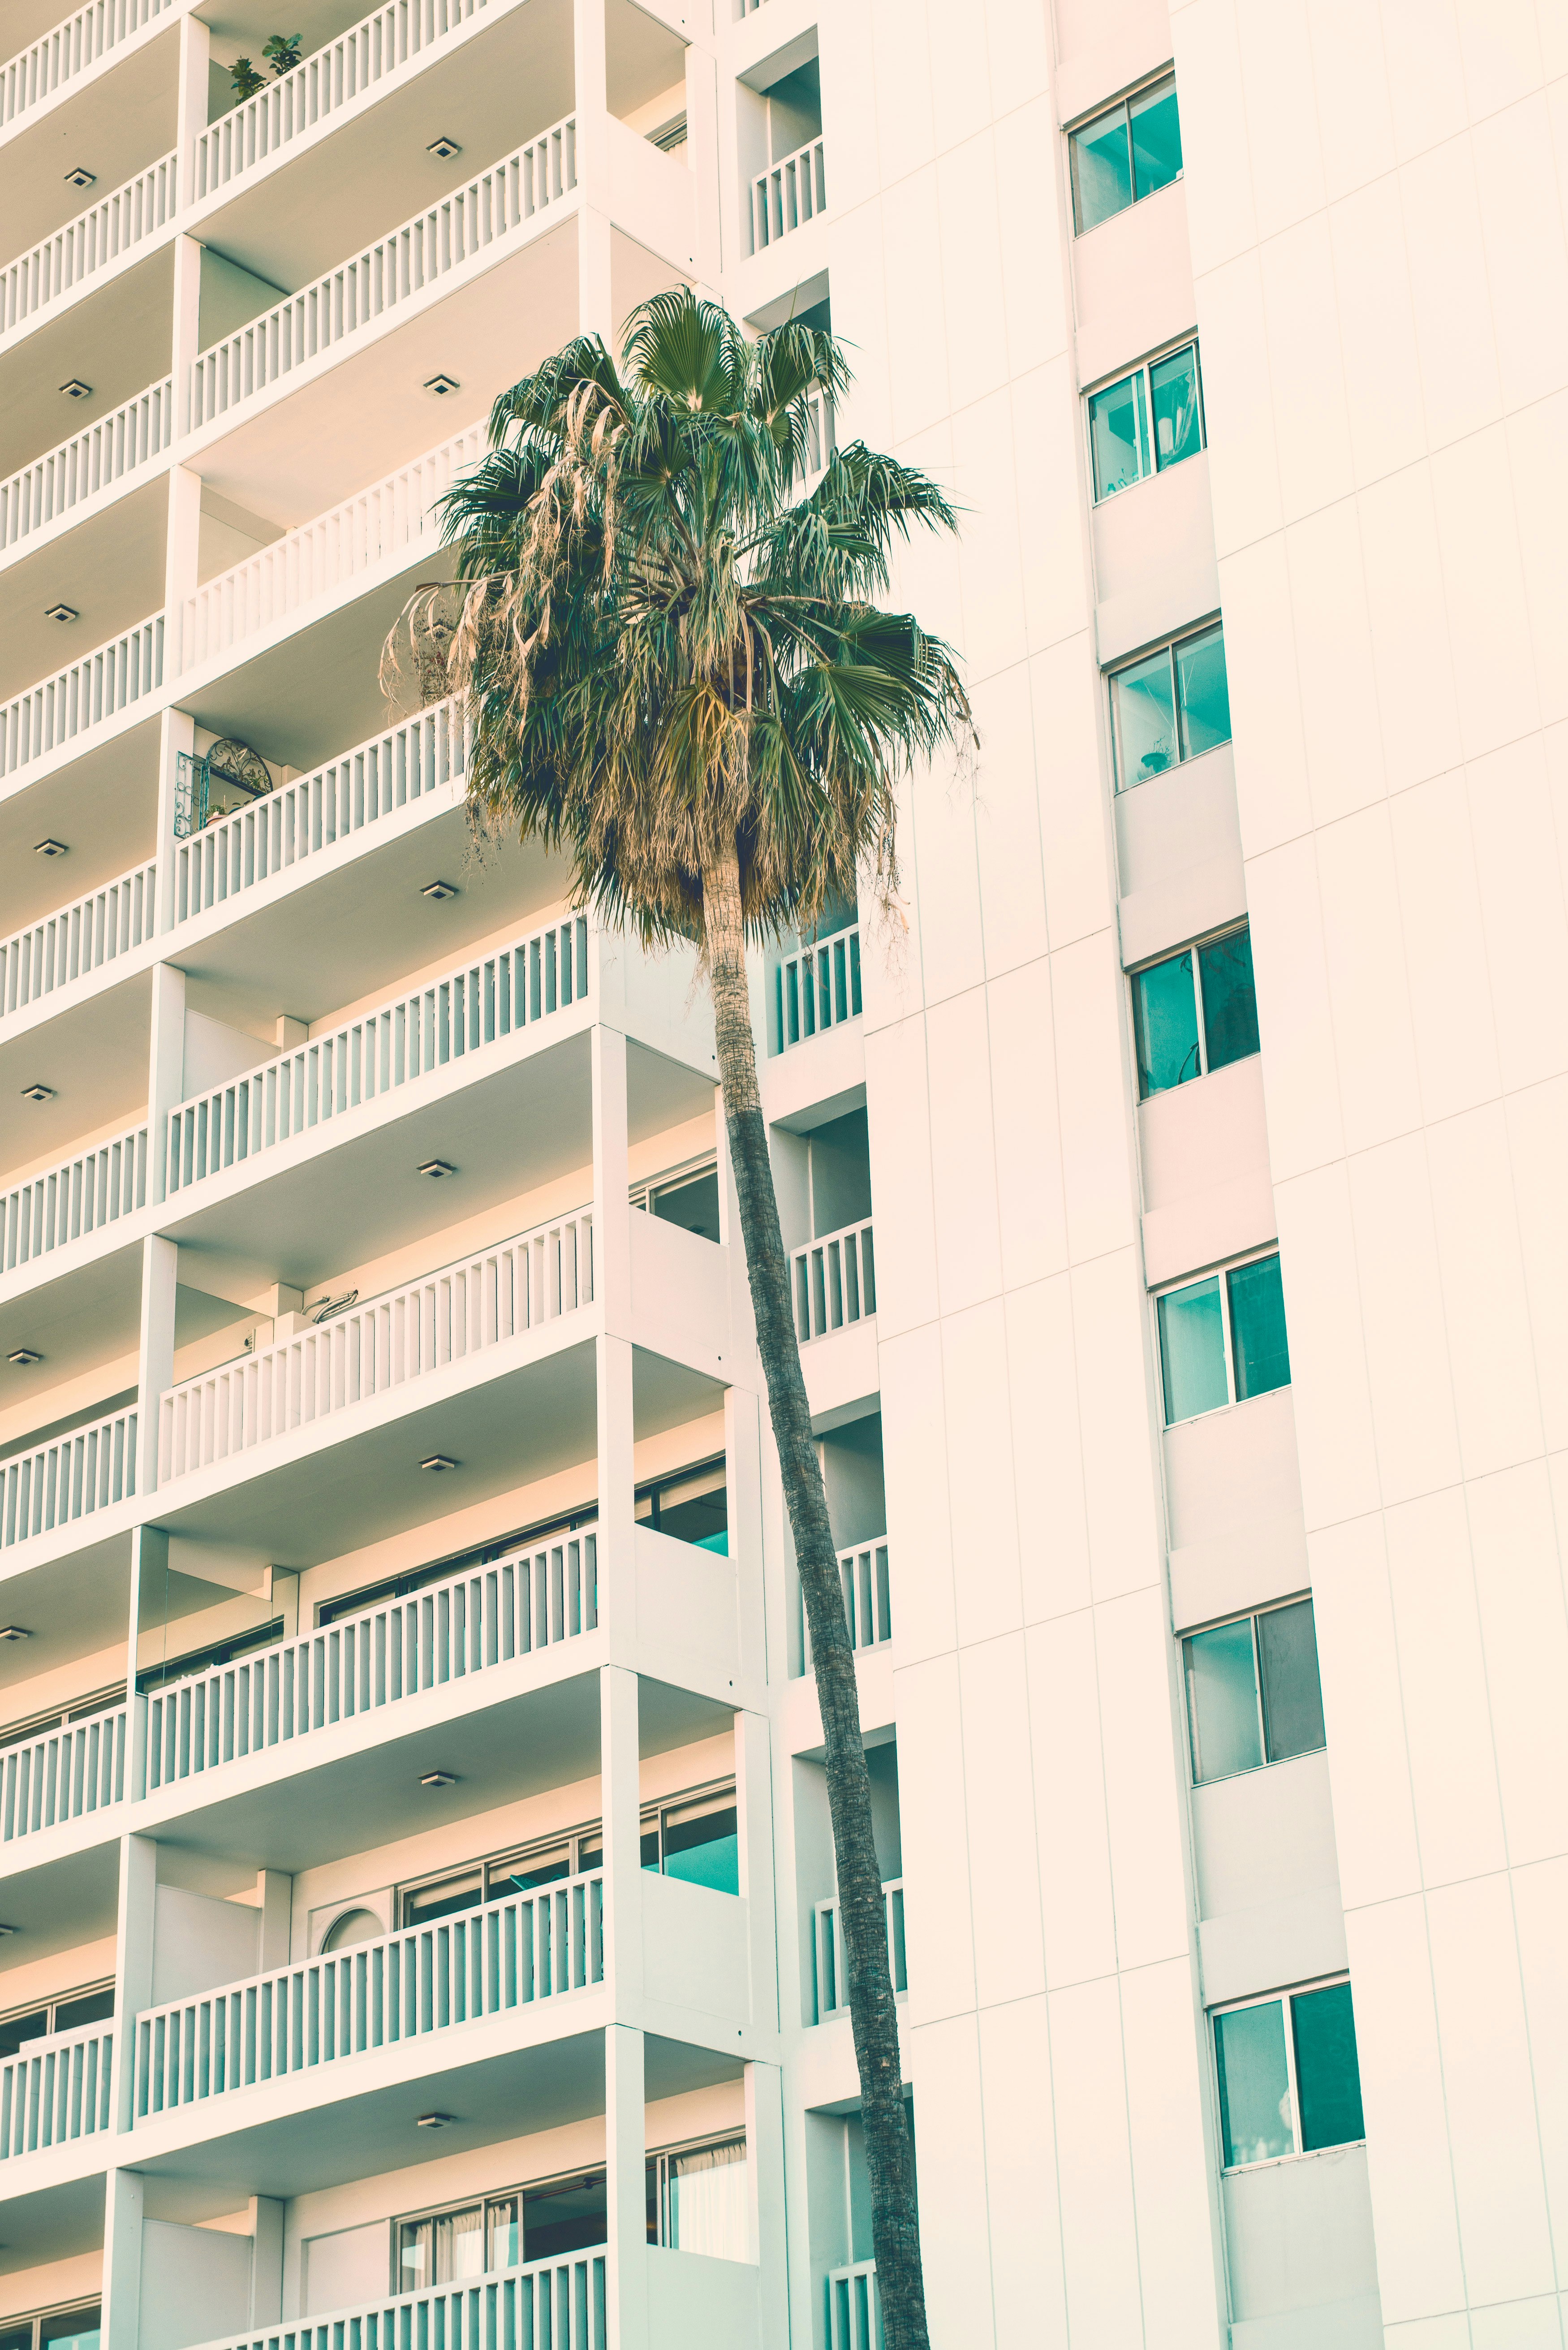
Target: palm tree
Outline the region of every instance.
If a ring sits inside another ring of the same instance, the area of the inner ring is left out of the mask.
[[[494,403],[488,457],[443,498],[442,533],[456,553],[456,587],[420,590],[389,641],[389,678],[405,651],[463,698],[472,732],[470,808],[488,827],[535,837],[570,860],[574,898],[654,944],[697,941],[711,992],[723,1102],[760,1354],[802,1586],[816,1678],[885,2335],[892,2350],[925,2350],[927,2339],[914,2176],[853,1654],[803,1377],[754,1057],[745,946],[805,926],[864,880],[886,901],[896,885],[895,789],[912,763],[975,738],[954,656],[908,616],[878,608],[896,539],[916,526],[953,529],[953,510],[930,479],[857,443],[833,454],[811,494],[797,497],[813,400],[841,395],[850,378],[841,348],[829,335],[792,323],[748,342],[728,313],[680,288],[643,304],[628,323],[620,369],[597,336],[580,336]]]

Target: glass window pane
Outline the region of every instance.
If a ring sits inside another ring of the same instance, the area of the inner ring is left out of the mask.
[[[1127,789],[1176,764],[1178,754],[1169,653],[1165,650],[1115,674],[1111,682],[1118,766],[1118,788]]]
[[[1079,234],[1122,210],[1133,200],[1126,108],[1120,105],[1072,134],[1070,143]]]
[[[668,2161],[668,2246],[742,2262],[751,2258],[749,2194],[746,2143],[741,2138],[724,2145],[671,2155]]]
[[[1194,1778],[1199,1783],[1260,1768],[1263,1761],[1251,1617],[1191,1637],[1185,1644]]]
[[[524,2190],[524,2258],[526,2262],[556,2257],[564,2252],[603,2244],[607,2241],[606,2174],[602,2169],[536,2189]]]
[[[1259,1052],[1260,1045],[1249,929],[1243,928],[1199,949],[1199,972],[1202,993],[1208,1070],[1213,1071]]]
[[[716,1243],[720,1239],[718,1180],[716,1170],[711,1170],[675,1184],[659,1188],[651,1195],[651,1209],[657,1219],[671,1222],[694,1233]]]
[[[1161,1297],[1158,1303],[1166,1419],[1168,1425],[1228,1403],[1220,1282],[1215,1276]]]
[[[48,2009],[42,2006],[21,2014],[12,2016],[0,2022],[0,2058],[13,2055],[27,2042],[47,2034],[48,2028]]]
[[[1312,1602],[1307,1600],[1285,1608],[1270,1610],[1257,1618],[1268,1761],[1273,1762],[1322,1749],[1326,1744]]]
[[[1088,404],[1095,499],[1101,500],[1136,483],[1150,471],[1149,437],[1144,379],[1142,369],[1092,397]]]
[[[1365,2137],[1351,1986],[1347,1981],[1294,1997],[1292,2004],[1303,2150],[1350,2143]]]
[[[100,2307],[95,2304],[44,2317],[40,2323],[39,2338],[44,2350],[98,2350],[100,2337]]]
[[[407,2293],[422,2289],[432,2282],[431,2257],[433,2221],[426,2220],[403,2223],[399,2231],[398,2291]]]
[[[1134,98],[1130,107],[1136,198],[1141,198],[1167,185],[1182,170],[1182,150],[1175,81],[1173,77]]]
[[[28,2319],[20,2323],[0,2327],[0,2350],[33,2350],[33,2321]]]
[[[477,1906],[482,1898],[481,1873],[476,1870],[427,1887],[412,1888],[403,1897],[404,1928],[419,1925]]]
[[[482,2206],[476,2205],[437,2217],[433,2223],[433,2282],[441,2284],[478,2276],[483,2272],[483,2231]]]
[[[1133,992],[1136,1043],[1141,1099],[1179,1086],[1200,1075],[1197,1016],[1191,955],[1189,951],[1133,974]]]
[[[493,1900],[566,1878],[571,1874],[569,1846],[565,1842],[558,1845],[538,1848],[490,1864],[488,1871],[487,1899]]]
[[[732,1798],[722,1798],[718,1802],[672,1808],[664,1816],[664,1875],[735,1895],[739,1893],[737,1812]]]
[[[1233,1354],[1237,1400],[1252,1398],[1290,1383],[1290,1369],[1279,1257],[1274,1255],[1232,1270],[1229,1275]]]
[[[1181,723],[1182,757],[1191,758],[1231,740],[1231,733],[1222,629],[1216,629],[1179,643],[1175,649]]]
[[[1199,452],[1203,444],[1196,346],[1189,346],[1150,367],[1156,466],[1165,469]]]
[[[54,2031],[61,2033],[111,2019],[114,2012],[115,1993],[111,1986],[58,2002],[55,2010]]]
[[[521,2259],[518,2198],[514,2196],[493,2200],[486,2207],[487,2266],[492,2272],[518,2265]]]
[[[1277,2001],[1216,2016],[1215,2030],[1224,2157],[1226,2168],[1278,2158],[1296,2151],[1290,2116],[1290,2097],[1282,2007]]]

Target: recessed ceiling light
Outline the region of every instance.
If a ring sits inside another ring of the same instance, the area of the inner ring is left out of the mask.
[[[458,1171],[453,1164],[439,1159],[432,1159],[421,1164],[417,1170],[421,1175],[432,1180],[441,1180],[453,1175]]]
[[[35,854],[47,858],[54,858],[68,854],[68,845],[50,837],[35,844]]]
[[[35,1103],[40,1104],[56,1098],[55,1089],[40,1083],[36,1083],[27,1086],[21,1089],[23,1097]]]
[[[13,1924],[0,1924],[0,1937],[8,1937],[15,1936],[20,1929]]]
[[[67,624],[77,621],[80,616],[78,610],[63,602],[58,602],[46,608],[44,617],[57,623]]]
[[[439,373],[425,380],[423,387],[428,392],[438,398],[443,398],[461,389],[460,381],[444,373]]]
[[[455,2117],[444,2113],[432,2112],[421,2115],[417,2117],[417,2126],[421,2128],[438,2128],[449,2126],[454,2121]]]
[[[31,1637],[30,1629],[16,1625],[0,1626],[0,1642],[12,1642],[24,1640]]]
[[[20,1367],[35,1366],[44,1360],[41,1353],[25,1347],[9,1353],[7,1359],[11,1366]]]
[[[421,891],[422,897],[433,902],[443,902],[453,898],[459,893],[457,886],[438,879],[423,886]]]
[[[77,166],[68,171],[64,176],[67,184],[83,191],[96,183],[97,175],[83,166]]]
[[[73,378],[59,386],[60,392],[65,396],[74,400],[78,400],[91,396],[93,388],[81,380]]]
[[[421,1786],[427,1788],[442,1788],[458,1783],[457,1775],[444,1771],[436,1770],[422,1775],[419,1783]]]
[[[461,144],[447,135],[443,134],[428,143],[426,151],[432,158],[442,161],[449,160],[462,151]]]
[[[435,1454],[421,1461],[420,1464],[421,1470],[432,1472],[441,1472],[454,1470],[460,1465],[457,1460],[450,1456]]]

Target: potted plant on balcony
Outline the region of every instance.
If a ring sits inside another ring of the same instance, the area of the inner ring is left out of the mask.
[[[576,338],[494,404],[489,456],[442,499],[443,535],[457,551],[457,585],[420,590],[388,642],[387,686],[438,659],[472,725],[470,806],[487,826],[536,838],[571,859],[576,899],[635,930],[648,945],[695,940],[712,994],[724,1107],[757,1334],[811,1636],[860,2089],[879,2294],[889,2350],[924,2350],[927,2340],[913,2166],[903,2103],[897,2023],[853,1656],[801,1365],[755,1064],[746,944],[803,929],[867,881],[885,902],[896,888],[895,786],[914,763],[974,742],[973,720],[953,654],[907,615],[880,608],[894,544],[915,528],[952,529],[952,509],[929,478],[858,443],[834,452],[808,497],[791,494],[807,458],[813,400],[841,397],[850,379],[841,347],[827,333],[791,323],[749,343],[728,312],[680,287],[640,306],[628,323],[620,368],[596,335]]]

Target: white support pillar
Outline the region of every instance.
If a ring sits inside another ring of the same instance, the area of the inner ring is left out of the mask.
[[[130,2129],[133,2115],[137,2017],[152,2003],[157,1877],[157,1846],[152,1838],[129,1834],[120,1839],[117,1958],[118,1995],[111,2095],[117,2126],[121,2132]]]
[[[647,2350],[649,2336],[646,2223],[646,2140],[644,2040],[640,2030],[615,2023],[605,2032],[605,2088],[608,2272],[607,2286],[608,2350]]]
[[[597,332],[613,350],[619,322],[613,315],[610,221],[607,210],[609,170],[605,14],[603,0],[574,0],[573,14],[576,171],[580,193],[577,219],[579,307],[579,332]]]
[[[591,1105],[592,1108],[596,1300],[606,1330],[628,1338],[631,1331],[628,1071],[628,1040],[618,1027],[607,1026],[601,1017],[591,1031]]]
[[[150,1176],[148,1199],[156,1205],[165,1198],[168,1169],[167,1124],[169,1112],[183,1098],[186,996],[185,973],[174,965],[161,962],[153,967],[148,1101]]]
[[[161,712],[159,763],[159,790],[156,835],[158,867],[157,895],[157,929],[161,934],[171,931],[179,918],[176,824],[179,792],[179,762],[182,756],[194,760],[194,723],[190,713],[169,707]]]
[[[127,1700],[128,1712],[128,1794],[133,1801],[143,1797],[146,1788],[147,1705],[137,1688],[140,1632],[144,1620],[167,1620],[169,1563],[169,1536],[162,1529],[143,1525],[133,1529],[128,1634]]]
[[[258,1970],[264,1974],[288,1964],[291,1957],[293,1877],[280,1870],[264,1869],[258,1872],[259,1942]]]
[[[770,1637],[763,1534],[760,1398],[750,1388],[730,1387],[725,1393],[726,1466],[729,1553],[736,1577],[741,1668],[745,1680],[760,1692],[765,1688],[769,1666]],[[737,1234],[731,1246],[738,1252],[741,1244]],[[779,1670],[783,1671],[785,1652],[781,1651]]]
[[[751,1978],[751,2012],[754,2026],[769,2033],[779,2026],[779,1995],[772,1787],[771,1725],[764,1714],[741,1710],[734,1718],[740,1889],[747,1903]]]
[[[595,1304],[600,1327],[597,1347],[597,1558],[600,1616],[610,1654],[629,1669],[637,1655],[634,1507],[634,1427],[628,1186],[626,1038],[600,1020],[592,1029],[591,1099],[593,1139]]]
[[[249,2322],[252,2331],[275,2324],[282,2318],[284,2250],[284,2203],[277,2198],[251,2198],[252,2264]]]
[[[140,2173],[111,2168],[106,2175],[103,2245],[103,2282],[100,2338],[104,2350],[138,2350],[145,2189]]]
[[[139,1369],[138,1490],[143,1496],[152,1493],[157,1484],[161,1395],[172,1384],[179,1248],[174,1242],[152,1233],[144,1240]]]
[[[200,476],[185,466],[172,465],[168,477],[168,505],[164,589],[165,628],[164,649],[164,681],[175,680],[187,665],[184,622],[187,600],[194,596],[199,581],[199,554],[202,488]],[[181,239],[177,245],[177,296],[181,291],[178,263],[182,247],[199,253],[190,239]]]
[[[600,1668],[601,1800],[605,1903],[604,1935],[607,1975],[616,2014],[641,2022],[643,1981],[643,1914],[640,1843],[640,1770],[638,1675],[620,1665]]]
[[[787,2350],[790,2338],[788,2278],[790,2251],[785,2181],[782,2069],[776,2064],[753,2061],[745,2065],[745,2115],[762,2315],[762,2350]]]

